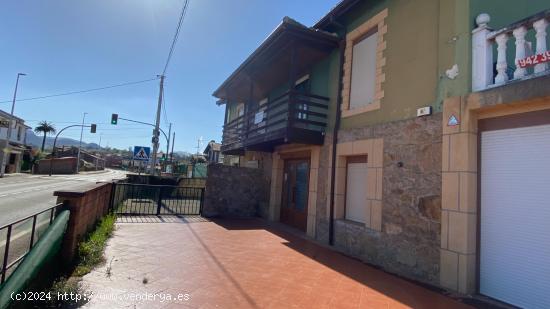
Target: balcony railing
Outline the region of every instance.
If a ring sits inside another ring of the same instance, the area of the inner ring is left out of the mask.
[[[496,31],[489,28],[490,16],[486,14],[480,14],[476,19],[477,28],[472,31],[472,91],[478,91],[492,87],[503,85],[509,82],[549,74],[550,52],[547,48],[546,30],[549,24],[550,10],[546,10]],[[508,42],[510,38],[514,38],[515,54],[508,54]],[[534,33],[535,39],[535,45],[533,50],[533,42],[527,41],[526,36],[531,29]],[[493,46],[496,45],[496,65],[493,61]],[[514,58],[513,65],[509,65],[509,59]]]
[[[244,142],[245,132],[244,128],[245,116],[243,115],[235,119],[225,125],[223,130],[221,151],[226,152],[232,150],[241,150],[244,146]]]
[[[311,94],[306,94],[295,91],[289,91],[267,103],[259,105],[257,109],[252,110],[228,123],[224,127],[222,146],[222,151],[226,153],[248,150],[271,151],[277,145],[289,143],[322,144],[327,122],[327,114],[329,98]]]

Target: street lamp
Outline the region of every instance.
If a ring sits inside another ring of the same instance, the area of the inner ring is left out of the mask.
[[[80,155],[82,142],[83,132],[85,118],[88,113],[84,111],[82,123],[81,132],[80,138],[78,151],[77,158],[77,164],[76,171],[77,175],[79,173]]]
[[[4,144],[2,148],[0,151],[3,151],[2,156],[0,164],[0,178],[4,177],[6,161],[7,149],[9,145],[9,141],[11,138],[11,134],[12,128],[11,119],[10,119]],[[18,73],[17,75],[16,82],[10,115],[13,116],[14,112],[15,105],[18,87],[19,77],[22,76],[26,76],[26,74],[24,73]]]
[[[14,111],[16,99],[17,94],[18,86],[19,77],[22,76],[26,76],[26,74],[24,73],[18,73],[17,76],[15,89],[12,103],[11,110],[11,115],[15,114],[14,113]]]

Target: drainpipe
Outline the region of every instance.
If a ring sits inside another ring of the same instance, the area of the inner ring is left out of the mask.
[[[344,70],[344,57],[345,53],[347,28],[344,26],[332,20],[331,23],[344,31],[339,46],[340,56],[338,84],[338,90],[336,112],[333,131],[332,152],[332,162],[331,177],[330,190],[331,194],[330,201],[329,226],[329,245],[334,246],[334,215],[335,193],[336,158],[336,152],[338,140],[338,133],[340,125],[341,116],[342,94],[343,82],[342,82]]]

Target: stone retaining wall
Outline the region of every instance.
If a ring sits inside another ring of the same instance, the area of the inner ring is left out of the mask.
[[[203,210],[203,216],[208,217],[246,217],[259,216],[267,218],[269,199],[270,180],[266,176],[262,169],[239,167],[216,164],[209,166],[207,175],[205,196]]]

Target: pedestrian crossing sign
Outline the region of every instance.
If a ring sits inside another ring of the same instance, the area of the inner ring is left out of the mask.
[[[133,156],[134,160],[144,161],[148,161],[150,156],[150,147],[136,146],[134,146],[134,154]]]

